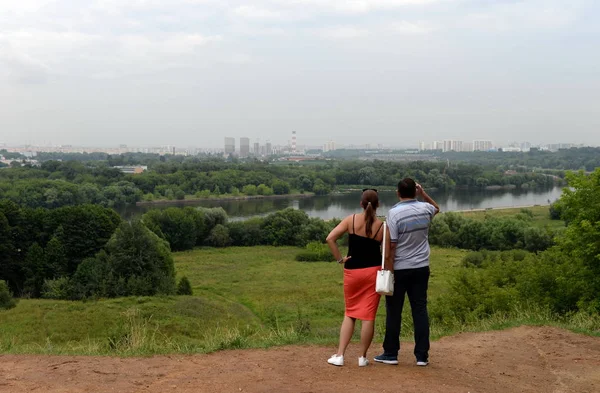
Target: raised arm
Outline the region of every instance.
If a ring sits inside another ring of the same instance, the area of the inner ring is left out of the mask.
[[[347,217],[339,223],[330,233],[327,237],[326,241],[334,257],[338,263],[345,263],[351,257],[343,257],[340,252],[337,244],[337,240],[345,234],[348,230],[348,225],[350,217]]]
[[[438,205],[425,191],[420,184],[417,184],[417,195],[420,195],[423,199],[426,202],[432,205],[435,209],[433,216],[434,216],[438,213],[439,213],[440,209]]]

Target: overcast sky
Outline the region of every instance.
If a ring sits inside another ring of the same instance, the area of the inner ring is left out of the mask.
[[[600,1],[592,0],[213,0],[0,0],[0,142],[90,145],[160,145],[223,147],[223,135],[285,144],[292,130],[298,131],[298,144],[321,144],[331,139],[340,144],[416,145],[419,140],[490,139],[501,144],[511,141],[587,143],[600,146]]]

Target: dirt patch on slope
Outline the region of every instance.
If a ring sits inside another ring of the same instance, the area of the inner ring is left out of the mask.
[[[357,345],[351,345],[343,368],[327,365],[326,360],[334,351],[334,347],[294,346],[260,350],[225,351],[208,355],[181,355],[134,358],[10,355],[0,356],[0,392],[20,393],[25,392],[137,392],[141,393],[176,392],[398,392],[406,393],[443,392],[509,392],[600,393],[600,339],[579,335],[559,329],[546,327],[521,327],[503,331],[480,333],[467,333],[445,338],[432,343],[431,364],[425,368],[415,367],[412,354],[413,344],[404,342],[398,366],[372,364],[364,368],[357,367]],[[379,353],[380,345],[375,343],[369,357]]]

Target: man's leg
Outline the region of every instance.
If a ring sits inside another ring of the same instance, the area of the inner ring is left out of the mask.
[[[410,284],[407,285],[407,292],[411,306],[412,313],[414,324],[414,331],[415,347],[414,351],[417,361],[428,362],[428,354],[430,346],[429,335],[429,323],[427,307],[427,292],[430,273],[429,267],[413,269],[410,279]]]
[[[383,345],[385,355],[397,356],[400,349],[400,337],[402,313],[406,289],[403,278],[403,274],[401,270],[396,270],[394,273],[394,292],[393,296],[385,296],[386,300],[386,328],[385,337]]]

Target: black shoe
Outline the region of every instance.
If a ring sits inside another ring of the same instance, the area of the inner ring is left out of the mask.
[[[385,353],[374,357],[374,361],[376,362],[393,365],[397,365],[398,363],[397,356],[387,355]]]

